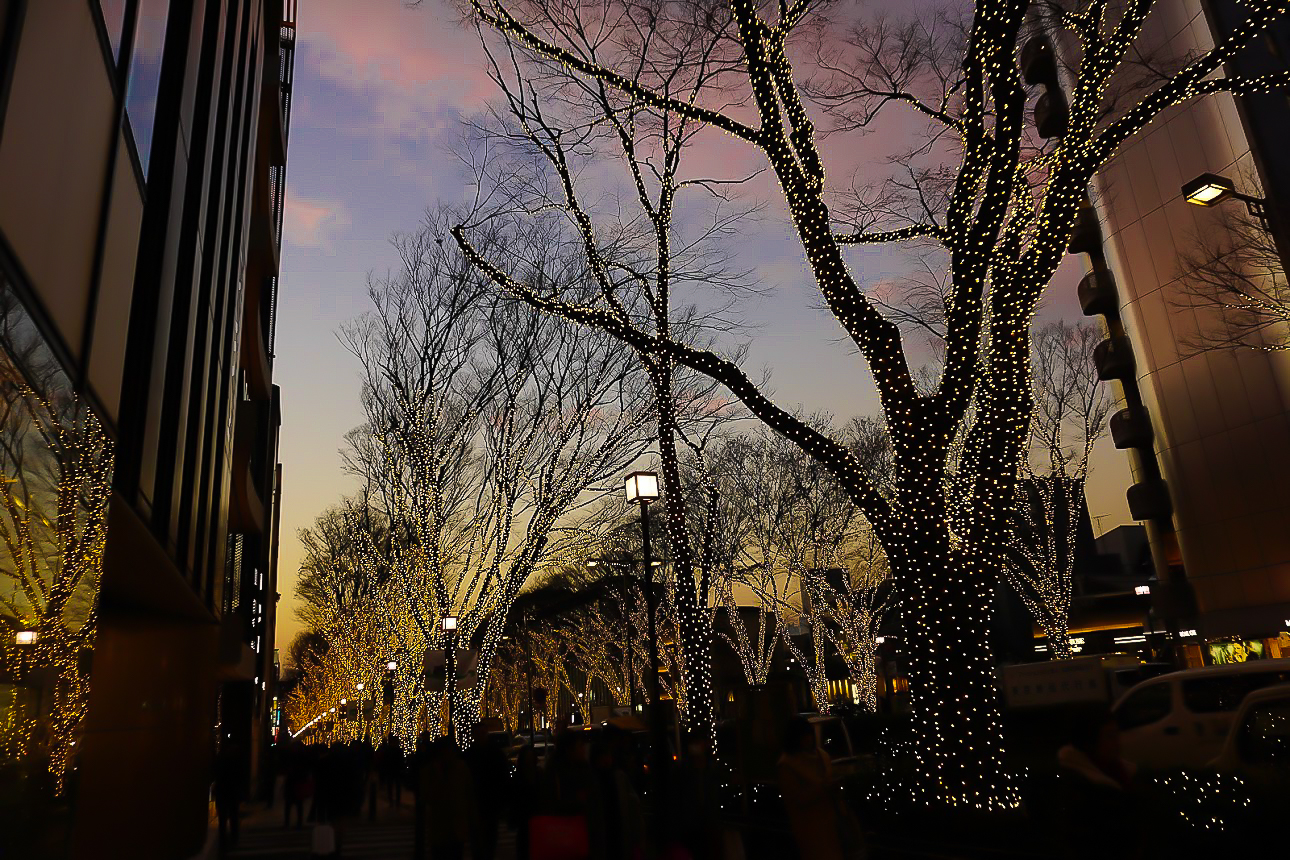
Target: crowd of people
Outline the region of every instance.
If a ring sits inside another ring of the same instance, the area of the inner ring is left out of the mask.
[[[527,743],[508,758],[504,736],[489,733],[481,723],[464,751],[455,741],[423,732],[409,751],[395,735],[376,745],[363,741],[306,744],[290,738],[273,748],[274,802],[281,805],[283,828],[334,827],[364,816],[376,818],[379,797],[392,809],[404,808],[406,790],[415,821],[416,858],[494,860],[503,824],[515,833],[516,860],[633,860],[646,856],[720,859],[735,856],[721,813],[722,767],[705,736],[689,735],[678,758],[669,755],[664,779],[651,779],[641,736],[608,724],[591,731],[568,730],[557,733],[543,756]],[[791,724],[780,769],[785,806],[805,856],[843,857],[841,843],[818,844],[820,827],[837,833],[836,809],[827,757],[817,746],[805,720]],[[236,793],[227,787],[246,782],[234,764],[241,759],[232,749],[217,761],[215,793],[223,833],[227,821],[235,843],[238,813]],[[667,815],[646,815],[647,810],[666,809]]]

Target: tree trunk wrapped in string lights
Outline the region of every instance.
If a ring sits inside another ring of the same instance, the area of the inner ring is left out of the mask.
[[[825,79],[815,92],[835,105],[859,105],[864,127],[891,106],[908,107],[932,129],[913,157],[937,160],[896,204],[860,199],[851,221],[833,210],[819,138],[789,56],[794,34],[805,30],[816,4],[803,0],[636,4],[471,0],[477,22],[510,50],[506,63],[533,63],[564,83],[529,90],[518,112],[515,90],[507,91],[518,137],[542,124],[546,138],[601,133],[634,141],[658,128],[684,123],[716,129],[759,151],[780,183],[786,210],[821,298],[861,357],[877,391],[891,443],[895,474],[890,494],[882,494],[845,444],[772,402],[731,357],[644,325],[606,290],[570,294],[473,246],[475,221],[453,230],[468,258],[506,291],[545,311],[612,335],[657,362],[689,367],[720,381],[755,415],[829,468],[861,509],[887,553],[898,601],[914,719],[912,797],[922,804],[973,809],[1013,808],[1019,803],[1013,780],[1006,773],[988,632],[1015,501],[1017,473],[1031,418],[1029,327],[1038,303],[1063,257],[1090,180],[1125,141],[1171,106],[1214,92],[1245,93],[1290,85],[1288,70],[1251,79],[1219,76],[1226,61],[1288,11],[1286,0],[1266,0],[1244,6],[1245,17],[1209,51],[1147,79],[1134,99],[1109,98],[1118,71],[1131,61],[1153,2],[1086,0],[1052,11],[1049,36],[1072,44],[1077,61],[1065,103],[1038,141],[1026,115],[1031,97],[1017,63],[1029,4],[1020,0],[977,0],[944,75],[933,51],[903,50],[900,40],[844,39],[828,63],[816,62]],[[904,241],[929,243],[942,255],[947,271],[944,366],[931,391],[917,386],[898,322],[886,317],[862,288],[843,254],[847,247]],[[557,112],[577,93],[604,94],[614,113],[649,110],[654,122],[619,130],[610,123],[559,128],[540,103]],[[970,443],[952,483],[948,472],[954,444],[970,407],[976,413]],[[555,163],[571,211],[583,173]],[[602,249],[588,217],[579,227],[593,262]],[[954,482],[970,516],[954,518],[946,494]],[[610,272],[593,264],[594,275],[604,280]],[[882,23],[855,31],[871,36]]]

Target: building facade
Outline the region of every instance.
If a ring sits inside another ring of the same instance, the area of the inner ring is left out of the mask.
[[[1226,324],[1219,309],[1196,300],[1191,252],[1226,228],[1222,209],[1193,206],[1183,199],[1181,185],[1206,172],[1229,176],[1243,192],[1267,197],[1271,209],[1284,211],[1283,201],[1290,200],[1290,162],[1283,145],[1290,128],[1290,108],[1282,93],[1237,97],[1219,93],[1175,107],[1126,144],[1098,178],[1093,196],[1107,271],[1099,273],[1096,259],[1080,295],[1087,312],[1107,313],[1110,336],[1101,354],[1103,377],[1141,393],[1124,399],[1111,427],[1117,447],[1143,451],[1133,460],[1135,481],[1129,504],[1148,525],[1159,570],[1177,569],[1190,594],[1181,613],[1176,598],[1172,610],[1192,661],[1207,659],[1205,646],[1231,639],[1276,642],[1290,626],[1290,425],[1290,354],[1256,347],[1287,342],[1285,326],[1267,328],[1254,348],[1218,344],[1215,336]],[[1244,17],[1245,9],[1232,0],[1160,0],[1148,18],[1142,40],[1146,54],[1180,58],[1208,50]],[[1290,54],[1290,28],[1284,22],[1242,53],[1230,71],[1252,76],[1284,66]],[[1097,311],[1101,296],[1109,294],[1113,308]],[[1159,469],[1146,475],[1143,463]]]
[[[0,404],[2,413],[0,612],[4,641],[0,683],[1,818],[22,822],[12,856],[187,857],[200,854],[207,837],[210,785],[216,762],[255,792],[271,735],[277,525],[281,475],[277,454],[281,404],[272,369],[294,42],[294,0],[4,0],[0,5]]]

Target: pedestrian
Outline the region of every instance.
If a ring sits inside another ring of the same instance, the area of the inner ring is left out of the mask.
[[[399,806],[402,802],[402,796],[405,764],[403,751],[400,740],[397,735],[390,735],[383,747],[384,752],[381,759],[382,779],[386,787],[387,795],[387,802],[392,806]]]
[[[723,852],[720,818],[720,778],[711,751],[710,740],[701,732],[690,732],[686,740],[685,756],[677,773],[676,789],[673,793],[674,811],[678,841],[696,858],[713,858],[719,860]]]
[[[1102,712],[1089,717],[1076,719],[1072,726],[1069,743],[1058,750],[1059,783],[1065,822],[1063,843],[1071,857],[1132,858],[1140,856],[1142,851],[1138,812],[1132,790],[1136,767],[1120,757],[1119,728],[1109,713]]]
[[[510,777],[509,806],[511,825],[516,834],[516,860],[530,860],[530,830],[529,823],[536,807],[540,776],[536,752],[530,744],[524,744],[518,752],[514,769]]]
[[[221,746],[215,765],[214,792],[219,834],[219,848],[222,854],[235,848],[239,840],[240,822],[240,804],[245,786],[246,774],[241,746],[228,738]]]
[[[284,829],[289,827],[292,808],[296,811],[296,829],[302,828],[305,801],[311,799],[313,791],[312,776],[310,772],[308,754],[302,747],[301,741],[289,740],[284,744],[283,757],[284,776],[283,799]]]
[[[612,725],[606,725],[601,731],[601,736],[593,748],[592,761],[601,800],[602,828],[602,845],[592,846],[592,854],[608,860],[634,860],[643,849],[644,823],[642,804],[629,776],[630,758],[630,738],[626,733]]]
[[[422,776],[428,767],[431,754],[432,739],[428,730],[420,733],[416,739],[414,748],[408,762],[408,773],[414,793],[414,859],[421,860],[426,857],[426,790],[422,785]]]
[[[476,816],[474,791],[470,771],[454,742],[441,736],[432,743],[420,775],[419,796],[424,796],[424,825],[430,860],[463,860],[472,832]]]
[[[790,722],[784,737],[783,752],[777,765],[780,790],[800,857],[806,860],[842,860],[845,856],[842,838],[843,820],[841,806],[828,757],[818,746],[813,728],[805,717],[796,717]]]
[[[603,817],[595,777],[589,762],[589,750],[583,730],[566,729],[556,736],[555,752],[547,763],[541,778],[537,813],[530,820],[530,857],[534,860],[582,860],[591,856],[591,845],[603,843]]]
[[[495,857],[502,813],[502,801],[506,794],[510,768],[505,754],[489,735],[486,725],[482,722],[475,724],[473,733],[474,743],[466,752],[464,757],[470,770],[475,797],[474,831],[471,840],[471,860],[491,860]]]

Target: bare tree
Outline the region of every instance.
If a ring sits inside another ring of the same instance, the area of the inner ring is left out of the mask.
[[[1181,345],[1193,351],[1238,348],[1278,351],[1290,348],[1290,288],[1274,229],[1285,229],[1278,224],[1271,224],[1251,211],[1228,207],[1215,214],[1213,227],[1196,236],[1195,241],[1180,257],[1179,268],[1183,276],[1184,292],[1178,304],[1195,310],[1202,323],[1198,334]],[[1246,175],[1242,183],[1249,187],[1254,185],[1255,177]]]
[[[551,293],[582,302],[602,302],[659,341],[702,344],[711,328],[725,329],[724,309],[730,297],[747,289],[746,279],[720,247],[749,210],[731,205],[726,188],[740,181],[681,176],[682,155],[702,128],[700,123],[654,110],[600,83],[566,75],[556,62],[523,62],[513,44],[489,51],[490,72],[505,104],[492,125],[475,128],[487,152],[468,156],[485,199],[476,206],[471,222],[453,231],[467,257],[508,294],[519,295],[514,288],[530,263],[511,254],[489,254],[475,239],[478,226],[532,220],[552,229],[552,241],[577,250],[585,260],[589,278],[572,289],[552,285]],[[680,98],[697,95],[724,73],[726,61],[702,36],[705,26],[703,3],[688,11],[687,23],[655,42],[658,21],[646,7],[534,6],[533,11],[552,25],[567,29],[587,54],[624,49],[639,54],[641,67],[652,65],[654,48],[663,49],[682,70],[661,84]],[[711,669],[710,575],[703,563],[703,546],[693,544],[684,519],[685,503],[664,506],[674,610],[689,690],[680,714],[687,726],[713,728]],[[681,419],[710,382],[695,383],[696,373],[643,342],[629,343],[652,383],[661,476],[666,496],[679,500],[685,493],[679,470],[679,451],[688,448],[701,456],[703,441],[691,437]],[[622,196],[602,208],[576,191],[580,170],[609,150],[627,167]],[[703,195],[709,206],[698,222],[680,223],[675,214],[677,198],[687,192]],[[673,296],[678,288],[698,285],[709,291],[707,304],[679,303]],[[709,414],[724,410],[728,397],[710,402]],[[637,214],[621,215],[627,206]]]
[[[1217,75],[1227,61],[1288,10],[1284,0],[1254,4],[1216,45],[1108,112],[1112,84],[1135,48],[1153,3],[1133,0],[1109,15],[1106,0],[1040,5],[1046,31],[1079,58],[1054,138],[1037,146],[1027,119],[1028,92],[1014,58],[1029,29],[1025,0],[977,0],[948,75],[929,72],[920,60],[906,73],[892,75],[865,62],[853,69],[871,84],[853,98],[878,101],[869,117],[905,105],[932,126],[932,155],[946,164],[943,205],[924,194],[850,229],[833,214],[816,127],[796,78],[790,47],[815,6],[807,0],[713,3],[603,3],[471,0],[477,22],[525,59],[563,77],[566,87],[528,88],[523,116],[531,128],[540,115],[557,138],[555,111],[572,87],[607,95],[615,117],[623,106],[654,116],[654,126],[682,123],[716,129],[759,151],[779,181],[788,211],[822,298],[864,361],[878,392],[894,456],[894,492],[880,494],[844,443],[776,404],[729,356],[672,337],[665,328],[646,327],[620,303],[602,265],[600,291],[569,294],[532,280],[474,246],[470,224],[453,232],[472,260],[503,288],[537,307],[618,337],[661,367],[682,364],[718,379],[757,416],[830,469],[852,497],[884,546],[897,587],[914,715],[915,799],[922,803],[984,809],[1016,806],[1017,794],[1003,766],[1002,740],[988,638],[993,595],[1009,537],[1018,466],[1026,445],[1032,402],[1028,329],[1033,313],[1064,255],[1089,182],[1123,143],[1169,107],[1214,92],[1244,93],[1290,84],[1290,70],[1251,79]],[[950,273],[945,312],[945,363],[937,386],[929,392],[916,384],[898,326],[870,300],[847,264],[843,250],[852,245],[922,240],[940,247]],[[970,406],[977,416],[958,482],[969,487],[971,516],[952,529],[945,493],[951,449]],[[585,175],[556,163],[566,202],[575,212]],[[591,252],[599,248],[592,224],[580,227]],[[898,50],[881,54],[904,63]]]
[[[348,466],[365,481],[364,505],[378,512],[390,539],[363,527],[354,529],[365,541],[363,564],[389,578],[386,601],[406,608],[414,624],[409,645],[444,645],[439,619],[450,614],[458,618],[455,640],[479,647],[479,676],[485,680],[511,605],[524,583],[576,529],[574,515],[617,487],[609,480],[643,453],[650,438],[647,382],[613,338],[540,316],[492,288],[446,238],[445,221],[432,214],[422,231],[396,241],[403,269],[389,279],[372,282],[369,292],[376,310],[344,329],[344,341],[362,363],[365,425],[349,439]],[[576,281],[585,277],[585,264],[544,246],[540,232],[504,236],[510,247],[527,240],[533,245],[525,250],[547,278]],[[450,677],[447,695],[454,697],[454,721],[468,728],[477,717],[480,686],[459,694]]]

